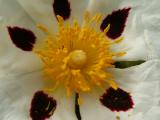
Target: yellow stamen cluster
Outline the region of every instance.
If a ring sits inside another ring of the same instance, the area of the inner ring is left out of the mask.
[[[92,90],[96,86],[103,87],[104,83],[109,83],[115,90],[117,87],[116,83],[113,81],[113,77],[111,73],[106,72],[106,68],[114,67],[113,64],[114,63],[113,56],[120,56],[124,54],[124,52],[117,53],[113,53],[110,49],[110,47],[113,43],[117,43],[123,39],[120,38],[114,42],[106,38],[106,34],[111,26],[109,24],[103,32],[98,30],[98,24],[101,19],[101,15],[97,13],[94,17],[90,18],[89,14],[85,14],[83,26],[79,25],[77,21],[74,21],[73,24],[64,24],[64,20],[61,16],[57,16],[59,28],[59,33],[55,36],[50,33],[44,26],[40,25],[38,27],[45,32],[47,36],[41,46],[34,49],[34,53],[35,53],[41,58],[44,63],[44,68],[45,74],[49,76],[54,83],[53,88],[57,88],[60,85],[64,86],[67,92],[67,95],[70,96],[74,92],[80,93],[81,92],[88,92]]]

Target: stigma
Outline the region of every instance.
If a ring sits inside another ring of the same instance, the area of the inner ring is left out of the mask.
[[[70,53],[69,58],[69,66],[73,69],[79,69],[83,67],[84,67],[85,64],[87,60],[87,57],[86,52],[85,52],[82,50],[74,50],[74,51]]]
[[[63,86],[66,90],[67,96],[69,96],[73,93],[88,92],[95,88],[99,87],[103,87],[104,83],[108,83],[112,88],[117,89],[117,85],[114,81],[114,76],[110,73],[105,70],[114,67],[114,61],[113,57],[119,57],[125,54],[125,52],[121,52],[115,53],[110,50],[111,46],[120,42],[124,37],[117,38],[119,39],[113,41],[106,37],[106,33],[110,30],[110,25],[108,24],[104,31],[98,30],[98,26],[102,16],[101,14],[96,14],[95,16],[91,17],[87,11],[84,15],[83,25],[81,25],[75,20],[69,24],[65,24],[63,18],[57,14],[58,23],[59,27],[59,32],[55,35],[48,31],[46,27],[42,25],[37,25],[46,35],[46,37],[40,45],[37,45],[33,51],[37,55],[38,55],[43,62],[44,66],[44,71],[45,75],[49,76],[49,77],[53,83],[53,87],[47,89],[50,91],[53,91],[59,87],[57,86]]]

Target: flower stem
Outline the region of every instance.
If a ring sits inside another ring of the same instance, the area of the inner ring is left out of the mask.
[[[81,116],[79,102],[78,104],[79,94],[77,92],[75,95],[75,112],[77,119],[77,120],[81,120]]]

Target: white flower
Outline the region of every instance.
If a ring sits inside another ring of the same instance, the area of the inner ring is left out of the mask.
[[[107,69],[113,75],[115,80],[119,87],[131,93],[135,104],[133,109],[126,112],[121,111],[119,112],[113,112],[102,104],[99,99],[104,93],[107,87],[101,90],[96,87],[90,92],[78,91],[78,87],[71,92],[79,92],[82,103],[80,103],[80,111],[82,120],[115,120],[117,115],[122,120],[159,120],[160,114],[160,63],[159,44],[160,46],[159,37],[159,23],[158,23],[160,16],[158,9],[160,4],[157,0],[150,1],[146,0],[138,0],[134,1],[124,0],[69,0],[71,12],[64,22],[66,24],[76,19],[80,25],[83,25],[83,17],[86,10],[93,16],[97,13],[100,13],[104,15],[102,19],[104,20],[105,17],[113,11],[125,8],[132,8],[129,15],[125,29],[123,33],[124,39],[121,43],[112,46],[112,50],[116,53],[120,51],[126,51],[125,56],[117,57],[113,61],[125,60],[123,61],[138,60],[146,60],[146,62],[140,65],[123,69],[113,68]],[[29,111],[31,106],[31,101],[35,92],[41,90],[47,86],[50,86],[50,82],[46,85],[45,81],[50,78],[42,73],[44,63],[32,52],[27,52],[16,48],[11,41],[7,30],[7,26],[19,26],[33,31],[37,37],[36,46],[40,44],[45,37],[44,33],[37,29],[36,24],[43,24],[49,31],[55,34],[58,33],[58,23],[53,10],[53,4],[54,0],[0,0],[0,43],[0,88],[0,116],[1,120],[26,120],[31,119]],[[48,119],[55,120],[76,120],[77,118],[75,112],[75,97],[72,93],[68,99],[66,96],[66,91],[63,87],[50,94],[56,101],[57,105],[53,111],[53,115]],[[74,58],[71,63],[75,62]],[[109,84],[113,87],[115,85]],[[84,63],[81,60],[80,63]]]

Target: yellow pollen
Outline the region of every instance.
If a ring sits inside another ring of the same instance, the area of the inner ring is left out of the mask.
[[[65,25],[63,18],[59,15],[57,16],[59,28],[59,32],[54,36],[44,25],[39,24],[38,27],[40,29],[46,34],[46,38],[42,42],[35,46],[34,53],[40,57],[44,64],[44,72],[48,79],[48,76],[54,85],[50,88],[45,89],[50,92],[56,89],[60,86],[63,86],[66,90],[67,97],[73,93],[88,92],[95,88],[99,87],[103,88],[107,84],[108,84],[115,89],[119,88],[115,82],[114,83],[114,78],[112,74],[105,70],[114,67],[113,63],[114,63],[113,57],[119,57],[123,56],[126,52],[121,51],[117,53],[112,52],[110,48],[112,45],[117,44],[122,41],[123,37],[117,39],[113,41],[107,38],[106,34],[110,28],[109,24],[103,32],[99,30],[99,22],[101,21],[102,15],[97,13],[94,17],[90,17],[89,13],[85,13],[83,25],[79,25],[75,19],[73,23]]]

